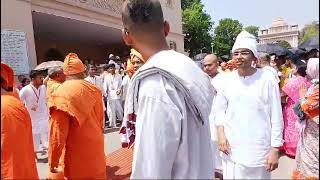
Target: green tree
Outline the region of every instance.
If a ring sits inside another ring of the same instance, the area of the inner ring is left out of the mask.
[[[253,35],[257,38],[258,38],[259,27],[255,26],[248,26],[243,29],[245,30]]]
[[[193,3],[201,3],[201,0],[182,0],[181,3],[182,10],[186,10],[184,9],[191,7]]]
[[[203,10],[204,6],[201,2],[200,0],[186,0],[188,1],[183,1],[182,5],[185,6],[182,14],[183,32],[186,35],[185,40],[185,51],[190,53],[189,56],[191,57],[201,52],[204,48],[208,50],[211,49],[212,35],[211,37],[210,31],[211,33],[213,23],[209,14],[208,14]]]
[[[219,21],[219,25],[215,28],[214,33],[214,37],[213,39],[215,52],[218,56],[229,55],[233,45],[236,39],[237,35],[241,32],[243,27],[241,23],[237,20],[229,19],[231,18],[227,18]]]
[[[319,36],[319,22],[318,22],[315,21],[310,24],[305,25],[305,26],[300,33],[299,39],[300,43],[314,36]]]
[[[288,48],[287,49],[291,48],[290,42],[289,44],[287,41],[281,40],[279,41],[277,41],[280,46],[284,48]]]

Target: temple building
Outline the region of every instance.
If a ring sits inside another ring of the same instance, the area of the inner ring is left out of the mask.
[[[104,63],[110,53],[117,55],[123,58],[129,55],[129,49],[125,45],[122,38],[122,31],[121,8],[124,0],[1,0],[1,35],[3,40],[1,42],[5,47],[0,50],[7,55],[1,58],[14,59],[11,54],[21,55],[20,59],[15,62],[18,67],[20,61],[28,62],[31,69],[42,62],[52,60],[63,60],[65,56],[68,52],[72,52],[77,53],[82,60],[92,61],[96,63]],[[170,32],[167,38],[168,43],[172,49],[182,53],[184,52],[184,37],[182,33],[182,19],[181,0],[160,0],[162,5],[165,19],[170,23]],[[6,52],[11,50],[14,45],[17,51],[11,52]],[[25,35],[25,44],[16,45],[23,41]],[[25,45],[26,50],[23,50]]]
[[[266,29],[260,29],[259,36],[258,35],[259,43],[261,44],[278,42],[279,41],[287,41],[291,46],[292,47],[297,47],[299,42],[299,29],[297,24],[291,25],[287,24],[282,18],[276,18],[272,23],[271,27]]]

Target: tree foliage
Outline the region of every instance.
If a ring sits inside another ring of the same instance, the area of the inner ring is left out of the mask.
[[[292,48],[290,44],[291,43],[286,42],[288,41],[281,40],[279,41],[277,41],[280,46],[284,48],[288,48],[286,49]]]
[[[255,26],[251,26],[253,25],[249,26],[248,26],[243,29],[245,30],[256,37],[257,39],[258,37],[259,27]]]
[[[182,1],[182,5],[183,11],[182,15],[183,29],[183,33],[186,35],[185,40],[185,51],[189,52],[191,57],[199,53],[200,53],[203,48],[208,49],[210,49],[211,44],[212,40],[212,37],[210,33],[211,32],[213,23],[209,14],[207,14],[204,10],[204,6],[201,2],[200,0],[185,0],[187,1]]]
[[[201,0],[182,0],[181,3],[182,10],[186,10],[184,9],[191,7],[193,3],[201,3]]]
[[[314,36],[319,36],[319,23],[317,22],[313,22],[310,24],[305,25],[305,26],[300,33],[299,39],[300,43]]]
[[[214,44],[214,48],[215,52],[218,56],[229,55],[233,45],[236,39],[237,35],[241,32],[243,27],[241,23],[237,20],[229,19],[231,18],[227,18],[219,21],[219,25],[215,28],[214,32],[214,36],[213,40]]]

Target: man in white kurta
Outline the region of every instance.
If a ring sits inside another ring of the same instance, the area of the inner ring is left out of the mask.
[[[49,117],[47,103],[46,89],[45,85],[42,85],[43,81],[43,75],[39,72],[35,71],[31,71],[30,76],[31,82],[28,86],[23,87],[19,93],[20,98],[25,105],[31,117],[32,123],[32,131],[34,140],[35,152],[40,151],[40,143],[44,149],[48,149],[48,125]]]
[[[127,45],[130,45],[141,53],[144,59],[149,60],[133,75],[129,88],[126,103],[126,112],[130,122],[134,121],[135,128],[134,133],[135,137],[134,142],[134,150],[131,179],[214,179],[214,160],[212,154],[211,147],[209,123],[208,119],[211,108],[214,89],[210,84],[210,78],[188,57],[169,48],[165,38],[170,29],[168,23],[164,21],[160,3],[158,0],[149,0],[147,1],[125,1],[123,5],[122,17],[124,25],[124,38]]]
[[[83,80],[85,80],[95,85],[100,89],[102,93],[103,111],[106,111],[106,108],[104,98],[104,93],[106,92],[103,87],[103,84],[104,78],[100,76],[95,75],[97,74],[97,67],[93,65],[89,65],[88,76]],[[105,118],[104,121],[105,122]],[[103,124],[105,125],[105,123]]]
[[[130,79],[129,75],[125,75],[123,79],[122,80],[122,85],[121,83],[122,87],[122,95],[121,100],[122,98],[122,103],[124,104],[126,98],[128,86],[129,86]]]
[[[107,68],[109,73],[105,78],[104,81],[103,86],[106,93],[107,99],[107,110],[109,121],[109,126],[112,127],[116,127],[116,124],[117,118],[122,121],[123,119],[123,108],[121,98],[121,91],[122,79],[121,75],[115,73],[115,65],[113,64],[109,64]]]
[[[212,145],[213,151],[215,155],[215,177],[221,179],[222,179],[222,161],[217,146],[218,141],[216,132],[215,119],[214,104],[215,99],[216,97],[216,93],[217,89],[221,89],[221,87],[223,84],[223,75],[219,73],[218,72],[219,64],[218,62],[219,60],[217,56],[213,54],[209,54],[204,58],[203,63],[203,68],[204,72],[210,76],[211,80],[211,85],[214,87],[215,91],[215,95],[213,98],[213,103],[209,117],[211,135]]]
[[[215,103],[216,121],[216,125],[218,126],[219,148],[224,153],[223,162],[223,178],[228,179],[270,179],[270,172],[277,168],[279,156],[278,149],[282,144],[282,139],[283,123],[279,88],[277,82],[272,74],[262,69],[258,69],[251,67],[251,62],[257,58],[256,41],[254,36],[243,30],[238,36],[232,50],[234,59],[236,60],[239,66],[238,70],[232,72],[224,76],[222,89],[218,90]]]

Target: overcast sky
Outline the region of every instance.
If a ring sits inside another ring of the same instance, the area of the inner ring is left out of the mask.
[[[218,25],[219,20],[225,18],[230,18],[239,20],[244,26],[254,25],[258,26],[262,28],[267,28],[271,26],[272,20],[278,17],[282,17],[287,23],[292,24],[298,24],[300,29],[302,29],[304,25],[309,23],[315,20],[319,21],[319,0],[201,0],[205,6],[206,12],[210,14],[214,22],[215,22],[215,26]]]

